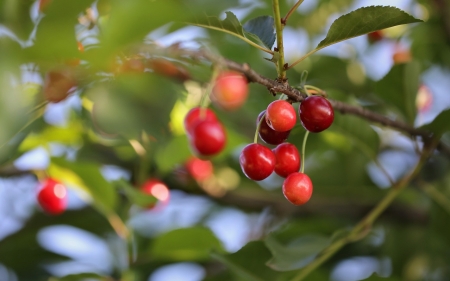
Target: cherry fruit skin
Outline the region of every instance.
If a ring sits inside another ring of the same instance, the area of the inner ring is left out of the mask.
[[[272,145],[277,145],[283,143],[288,137],[291,131],[280,132],[276,131],[271,128],[270,128],[265,119],[264,119],[261,124],[259,128],[259,137],[265,142]],[[257,126],[259,125],[259,121],[260,123],[262,118],[266,111],[267,110],[263,110],[259,115],[257,119]]]
[[[39,204],[45,212],[53,215],[57,215],[62,213],[66,210],[67,204],[67,191],[65,186],[59,182],[51,178],[49,178],[43,183],[41,188],[39,192],[37,198]]]
[[[269,127],[276,131],[280,132],[284,132],[289,131],[295,126],[296,122],[296,114],[295,110],[292,105],[288,102],[283,100],[277,100],[270,103],[267,108],[266,113],[266,121]]]
[[[289,143],[282,143],[272,150],[276,158],[276,162],[274,171],[280,176],[285,178],[289,176],[289,175],[298,171],[300,167],[301,162],[299,153],[297,148],[293,144]]]
[[[274,153],[268,148],[260,144],[253,143],[246,146],[242,151],[239,158],[241,168],[243,172],[248,178],[253,180],[258,181],[262,180],[266,178],[274,171],[276,159]]]
[[[378,30],[367,34],[367,36],[369,40],[370,43],[374,43],[380,41],[384,38],[383,32],[380,30]]]
[[[285,180],[282,186],[282,191],[286,199],[293,204],[298,206],[307,203],[310,199],[312,195],[313,190],[313,186],[311,181],[309,177],[305,174],[300,172],[296,172],[289,175]]]
[[[202,156],[212,156],[222,151],[225,145],[226,141],[226,134],[223,125],[217,121],[210,121],[206,120],[204,121],[200,121],[195,127],[192,136],[191,143],[196,154]]]
[[[213,166],[210,160],[202,160],[198,158],[194,157],[190,157],[192,158],[189,158],[185,165],[188,172],[194,179],[198,181],[202,181],[207,179],[212,176],[213,170]]]
[[[248,82],[245,76],[240,73],[232,71],[225,71],[218,75],[213,88],[211,98],[212,102],[220,108],[230,111],[237,109],[243,105],[247,99],[248,93]]]
[[[306,98],[300,105],[299,110],[299,114],[301,122],[304,128],[309,131],[315,133],[320,132],[330,127],[333,122],[334,118],[334,111],[332,107],[330,102],[325,98],[321,96],[314,96],[314,95]]]
[[[195,127],[199,121],[210,121],[217,122],[217,118],[215,114],[211,109],[207,108],[204,109],[204,113],[202,115],[202,109],[199,107],[195,107],[190,110],[187,114],[184,119],[184,127],[188,135],[192,135],[193,132]]]
[[[141,191],[154,197],[160,202],[164,204],[168,203],[170,199],[170,192],[167,186],[161,181],[157,179],[149,179],[142,185],[141,190]],[[155,203],[148,205],[147,207],[151,209],[151,208],[155,207]]]

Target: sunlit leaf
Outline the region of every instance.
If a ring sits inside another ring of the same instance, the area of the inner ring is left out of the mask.
[[[163,234],[155,239],[152,244],[150,250],[151,257],[156,260],[169,261],[184,261],[188,260],[193,261],[200,261],[208,259],[211,251],[216,251],[223,252],[223,248],[220,241],[216,237],[210,229],[203,227],[191,227],[189,228],[183,228],[174,230]]]
[[[321,41],[315,49],[318,50],[339,42],[355,37],[375,31],[399,25],[418,22],[422,22],[422,20],[417,19],[397,8],[389,6],[372,6],[361,8],[342,16],[333,22],[327,34],[326,38]]]

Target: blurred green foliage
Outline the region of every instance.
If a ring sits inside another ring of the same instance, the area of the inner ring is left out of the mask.
[[[208,90],[213,66],[202,58],[183,53],[191,43],[195,51],[206,48],[225,58],[249,65],[261,75],[274,79],[277,73],[269,55],[237,38],[245,36],[267,49],[273,41],[271,1],[144,0],[52,1],[39,11],[39,1],[21,0],[0,0],[0,177],[15,178],[17,174],[34,174],[38,180],[50,175],[60,180],[88,203],[80,209],[69,210],[59,217],[48,216],[33,205],[21,228],[0,240],[0,264],[14,271],[19,280],[145,280],[162,266],[182,261],[195,262],[205,269],[204,280],[290,280],[339,234],[347,233],[387,192],[377,186],[377,179],[386,177],[376,168],[381,162],[396,180],[406,172],[395,168],[410,167],[422,142],[356,116],[337,112],[332,126],[323,133],[310,135],[306,148],[306,172],[314,182],[314,196],[306,206],[294,207],[281,196],[281,178],[274,177],[260,184],[249,180],[242,174],[237,160],[240,148],[253,140],[257,115],[275,98],[262,86],[252,82],[247,103],[235,112],[225,112],[212,106],[227,131],[227,146],[221,154],[211,159],[215,170],[212,181],[196,182],[186,171],[184,164],[192,154],[183,126],[183,118],[189,109],[199,104],[202,93]],[[329,98],[368,109],[414,126],[424,113],[416,104],[417,92],[427,71],[436,67],[448,72],[450,65],[449,3],[409,1],[409,11],[420,11],[426,22],[387,30],[381,42],[360,44],[342,43],[337,53],[319,53],[307,58],[287,73],[289,84],[298,86],[303,69],[309,72],[307,83],[325,90]],[[443,144],[425,166],[423,172],[375,224],[364,239],[347,246],[313,273],[307,280],[329,280],[341,262],[360,256],[389,260],[391,270],[385,279],[372,270],[365,280],[450,280],[449,199],[449,150]],[[38,232],[46,227],[61,224],[73,226],[96,235],[111,245],[110,236],[128,235],[122,248],[126,266],[114,265],[112,272],[89,272],[52,277],[46,265],[70,260],[70,257],[47,250],[37,240]],[[177,218],[166,216],[171,227],[158,231],[161,222],[146,226],[147,219],[156,217],[165,211],[144,209],[157,200],[137,189],[148,178],[161,178],[171,189],[208,198],[203,215],[192,223],[176,224]],[[288,19],[287,26],[305,33],[306,44],[312,51],[325,36],[333,18],[349,11],[358,1],[304,0],[314,2],[307,11],[301,8]],[[262,222],[247,225],[253,232],[242,238],[242,248],[231,252],[208,224],[218,212],[229,207],[238,209],[248,216],[258,215]],[[79,83],[63,103],[66,115],[55,121],[46,115],[54,105],[45,103],[45,73],[54,69],[69,71]],[[400,62],[391,61],[388,70],[380,80],[368,75],[362,57],[382,44],[390,45],[393,57],[396,45],[410,46],[412,60]],[[134,59],[144,62],[164,58],[187,72],[191,79],[176,79],[162,75],[145,63],[145,72],[124,71],[127,63]],[[37,148],[44,148],[49,154],[48,168],[18,171],[14,161]],[[449,111],[433,105],[429,113],[430,124],[418,124],[423,129],[444,137],[449,131]],[[375,25],[373,18],[359,34],[339,21],[327,39],[330,44],[390,25]],[[220,32],[220,23],[208,25],[214,29],[181,29],[208,17],[223,20],[227,10],[237,17],[226,31],[237,36]],[[131,177],[111,180],[104,176],[102,168],[112,165],[128,172]],[[380,160],[385,152],[403,152],[399,167],[393,167]],[[300,149],[305,132],[299,123],[288,139]],[[76,156],[58,155],[51,149],[55,144],[74,150]],[[279,1],[282,17],[296,1]],[[354,27],[368,15],[361,11],[348,22]],[[393,8],[399,14],[401,24],[416,21]],[[393,16],[379,8],[371,8],[376,16]],[[286,38],[285,46],[298,46],[297,38]],[[180,32],[168,45],[164,41],[171,32]],[[434,193],[423,191],[424,184],[433,186]],[[147,227],[132,229],[134,220]],[[351,56],[339,54],[351,49]],[[78,42],[84,46],[84,51],[79,51]]]

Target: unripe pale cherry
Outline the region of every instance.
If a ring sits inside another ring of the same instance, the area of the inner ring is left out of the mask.
[[[272,150],[276,158],[276,162],[274,171],[280,176],[285,178],[289,176],[289,175],[298,171],[300,167],[301,162],[299,153],[297,148],[293,144],[289,143],[282,143]]]
[[[221,152],[225,146],[226,140],[226,134],[223,125],[217,121],[210,121],[206,120],[204,121],[200,121],[195,127],[190,141],[195,154],[199,156],[212,156]]]
[[[185,165],[188,172],[194,179],[198,181],[202,181],[207,179],[212,176],[213,170],[213,166],[210,160],[202,160],[198,158],[194,157],[190,157],[192,158],[189,158]]]
[[[330,127],[333,122],[334,118],[334,112],[333,108],[330,103],[325,97],[313,95],[308,97],[300,104],[299,109],[299,114],[302,125],[305,129],[311,132],[317,133],[322,131]]]
[[[269,127],[276,131],[281,132],[285,132],[291,130],[295,126],[296,122],[296,114],[295,110],[292,105],[288,102],[284,100],[277,100],[270,103],[267,108],[266,113],[266,121]]]
[[[239,158],[241,168],[243,172],[248,178],[253,180],[258,181],[262,180],[268,177],[274,170],[276,161],[275,156],[272,151],[268,148],[260,144],[254,143],[246,145],[242,151]]]
[[[141,191],[154,197],[161,203],[165,205],[169,202],[170,198],[170,192],[167,186],[161,181],[157,179],[149,179],[142,185],[141,190]],[[150,209],[151,209],[155,207],[156,203],[153,203],[146,207]]]
[[[290,202],[295,205],[302,205],[306,203],[310,200],[313,191],[313,187],[312,183],[310,179],[306,174],[300,172],[296,172],[289,175],[285,180],[282,186],[282,191],[286,199]]]
[[[66,210],[67,204],[67,191],[65,186],[59,182],[51,178],[49,178],[43,182],[41,187],[38,193],[37,199],[39,204],[45,212],[53,215],[57,215],[62,213]]]
[[[288,137],[291,131],[280,132],[276,131],[269,127],[264,117],[264,119],[259,128],[259,137],[265,142],[272,145],[277,145],[284,142]],[[257,119],[256,125],[258,126],[262,118],[266,111],[267,110],[263,110],[259,115]]]
[[[212,91],[211,98],[212,102],[219,107],[225,110],[229,110],[230,111],[235,110],[242,106],[245,102],[247,98],[248,94],[248,82],[245,76],[240,73],[232,71],[226,71],[219,74],[216,80]]]
[[[193,132],[195,127],[199,121],[212,121],[217,122],[217,118],[215,114],[212,110],[208,108],[204,108],[203,110],[199,107],[195,107],[190,110],[187,114],[184,119],[184,127],[188,135],[192,135]]]

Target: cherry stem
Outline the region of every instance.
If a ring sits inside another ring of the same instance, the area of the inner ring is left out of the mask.
[[[254,143],[257,143],[258,139],[258,135],[262,122],[265,121],[265,117],[266,113],[265,112],[259,121],[257,126],[256,129],[254,137]]]
[[[308,95],[308,96],[312,94],[309,93],[309,90],[313,90],[317,91],[317,94],[323,96],[323,97],[327,97],[326,92],[323,90],[317,87],[310,85],[304,85],[304,87]]]
[[[304,0],[300,0],[292,7],[291,8],[288,12],[285,17],[281,19],[282,25],[285,26],[287,22],[288,19],[292,14],[300,5],[301,4],[302,4]]]
[[[303,141],[302,148],[302,155],[301,168],[300,172],[303,173],[304,173],[305,159],[305,151],[307,139],[309,135],[309,131],[306,131]]]
[[[209,97],[212,92],[214,86],[217,78],[220,72],[220,71],[219,67],[215,66],[210,80],[206,89],[202,96],[200,103],[200,112],[199,117],[203,120],[206,116],[207,101],[207,97]]]

